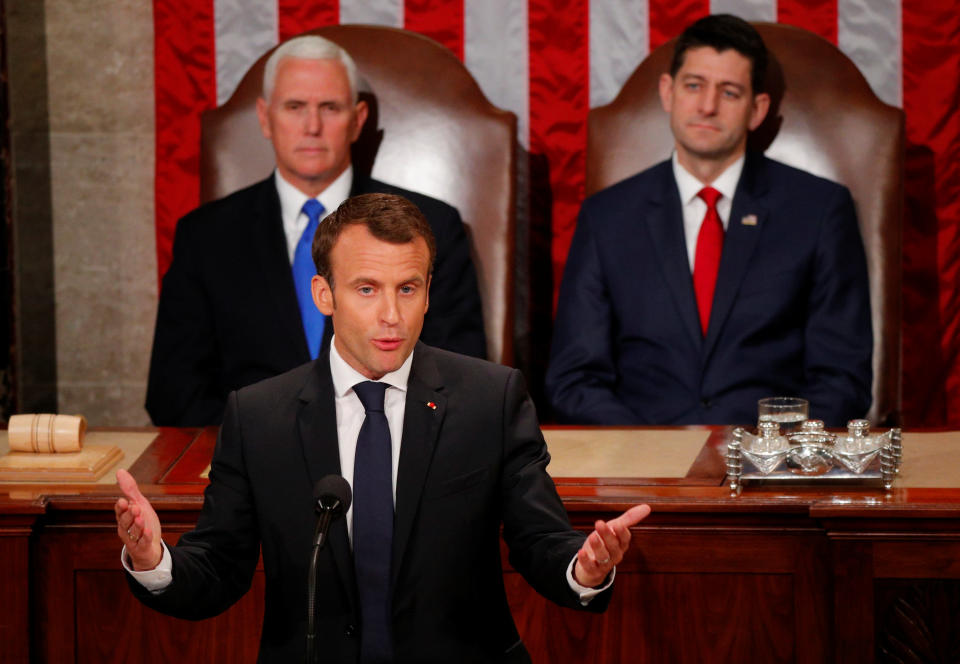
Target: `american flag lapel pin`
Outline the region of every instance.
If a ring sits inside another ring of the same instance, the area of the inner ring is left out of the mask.
[[[743,216],[741,220],[741,224],[745,226],[757,226],[758,222],[758,217],[754,214],[749,214],[744,216]]]

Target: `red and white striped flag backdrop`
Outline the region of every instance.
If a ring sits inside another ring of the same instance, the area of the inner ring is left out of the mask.
[[[536,163],[548,163],[551,209],[538,211],[532,201],[530,215],[552,215],[554,284],[558,284],[583,193],[587,109],[609,102],[641,59],[693,20],[708,13],[732,12],[749,20],[782,22],[809,29],[839,46],[858,65],[881,99],[905,109],[907,121],[906,203],[904,237],[904,408],[908,424],[960,424],[960,101],[960,6],[953,0],[482,0],[154,0],[156,120],[156,219],[158,262],[161,276],[169,263],[175,220],[198,204],[199,114],[227,99],[243,73],[260,54],[281,40],[310,29],[337,23],[365,23],[407,28],[438,40],[462,59],[492,103],[518,114],[520,141]]]

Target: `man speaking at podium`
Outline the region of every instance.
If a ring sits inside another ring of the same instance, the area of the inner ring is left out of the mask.
[[[124,496],[116,502],[116,517],[131,588],[145,604],[170,615],[197,620],[223,612],[248,590],[262,548],[266,590],[260,661],[303,662],[306,646],[308,565],[315,521],[312,487],[321,478],[334,473],[352,481],[353,502],[344,519],[335,521],[319,558],[316,599],[318,660],[334,662],[529,662],[510,613],[501,574],[500,529],[509,548],[511,565],[539,592],[561,605],[601,612],[609,602],[614,568],[629,547],[630,527],[649,514],[649,506],[637,506],[612,521],[598,523],[589,537],[573,531],[546,467],[550,458],[519,371],[437,349],[417,342],[427,310],[435,245],[429,225],[416,207],[397,195],[371,194],[348,199],[321,225],[311,248],[318,273],[311,282],[314,303],[332,321],[334,334],[330,349],[313,362],[230,394],[197,527],[170,549],[161,543],[159,518],[127,472],[117,472]]]

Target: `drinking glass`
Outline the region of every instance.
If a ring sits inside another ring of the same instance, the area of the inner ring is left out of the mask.
[[[780,423],[781,432],[785,435],[798,431],[802,423],[807,419],[809,412],[809,405],[806,399],[795,397],[764,397],[758,401],[758,422],[770,421]]]

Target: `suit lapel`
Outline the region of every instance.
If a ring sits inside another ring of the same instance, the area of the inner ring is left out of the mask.
[[[281,343],[290,344],[306,363],[309,357],[291,270],[281,216],[280,203],[272,175],[259,186],[251,233],[266,293],[270,293],[277,315],[277,322],[286,337]]]
[[[673,177],[670,162],[661,165],[660,176],[661,184],[651,190],[649,201],[649,212],[644,218],[669,289],[675,302],[685,330],[695,348],[699,349],[703,342],[683,230],[681,204],[677,187]]]
[[[419,342],[415,348],[407,392],[396,492],[396,510],[392,560],[392,575],[394,582],[402,564],[419,508],[420,500],[441,425],[445,414],[446,396],[441,392],[442,383],[430,348]]]
[[[299,395],[300,407],[297,418],[297,425],[303,454],[312,486],[320,479],[329,474],[341,475],[334,389],[330,370],[329,355],[323,352],[314,364],[314,368]],[[328,541],[346,594],[350,599],[352,606],[356,609],[355,580],[353,560],[345,518],[339,518],[332,524]]]
[[[762,157],[748,153],[742,174],[735,193],[730,217],[724,242],[704,352],[704,359],[708,357],[716,343],[739,292],[765,223],[768,212],[766,202],[767,184],[760,163]]]

